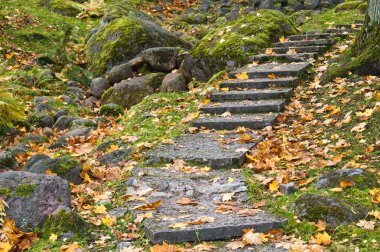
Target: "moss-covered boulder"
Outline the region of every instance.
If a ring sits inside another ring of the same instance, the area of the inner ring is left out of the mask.
[[[188,44],[173,33],[166,30],[152,22],[141,19],[140,19],[127,16],[115,19],[106,25],[102,27],[93,35],[89,39],[86,46],[86,53],[89,65],[94,75],[98,76],[106,72],[106,70],[114,66],[127,62],[132,59],[142,51],[149,48],[166,46],[173,47],[188,47]]]
[[[346,225],[359,220],[365,217],[368,211],[362,207],[352,206],[347,204],[343,202],[338,199],[324,196],[316,194],[302,194],[294,203],[294,207],[295,213],[300,219],[309,221],[318,222],[318,220],[322,220],[326,222],[330,227],[335,227],[339,225]]]
[[[364,3],[366,8],[367,4],[368,3],[358,0],[360,1],[347,1],[336,6],[335,11],[336,12],[346,11],[351,10],[360,10],[359,6],[361,6],[362,9]]]
[[[206,81],[214,74],[226,68],[232,68],[246,64],[250,61],[248,57],[258,53],[260,49],[269,46],[271,42],[276,41],[282,36],[286,36],[296,33],[295,26],[289,17],[277,11],[271,10],[261,10],[243,16],[237,20],[228,22],[221,26],[212,30],[204,37],[199,41],[191,52],[192,61],[187,62],[192,65],[184,68],[190,69],[190,75],[196,78],[200,81]]]
[[[109,116],[118,116],[122,114],[124,110],[123,107],[117,104],[112,103],[108,103],[101,106],[100,110],[100,114],[102,115]]]
[[[154,93],[160,86],[165,75],[164,73],[152,73],[139,77],[123,81],[114,85],[113,87],[109,89],[103,94],[101,102],[104,104],[112,103],[117,104],[125,108],[129,108],[134,105],[138,104],[143,98],[149,95]]]
[[[80,174],[82,172],[83,166],[72,158],[68,156],[62,156],[64,157],[59,157],[52,159],[49,158],[40,160],[31,166],[23,169],[25,171],[41,174],[45,174],[49,170],[53,173],[62,178],[67,180],[72,183],[76,184],[80,184],[82,181]]]
[[[18,164],[15,158],[15,157],[12,152],[8,151],[2,151],[4,152],[0,152],[0,171],[3,171],[15,168],[19,165]]]
[[[56,176],[50,176],[43,174],[36,174],[28,172],[18,171],[7,171],[9,172],[0,173],[0,194],[5,200],[9,206],[6,210],[6,215],[15,220],[17,226],[23,230],[32,230],[37,227],[41,227],[48,216],[61,208],[70,208],[71,206],[70,186],[68,182]]]
[[[360,169],[350,168],[352,169],[345,169],[336,171],[319,176],[316,183],[316,187],[319,189],[324,188],[336,188],[340,187],[340,181],[347,181],[352,182],[354,187],[361,189],[365,189],[369,188],[370,189],[375,188],[379,186],[376,175],[370,172]]]
[[[69,0],[41,0],[40,2],[45,5],[52,11],[59,14],[67,16],[74,17],[78,15],[82,11],[83,7],[83,5],[77,2]]]

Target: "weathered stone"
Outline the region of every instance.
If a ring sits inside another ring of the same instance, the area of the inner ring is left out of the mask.
[[[18,164],[13,154],[9,151],[2,151],[4,152],[0,152],[0,171],[5,170],[7,170],[15,168],[19,165]]]
[[[91,81],[90,90],[90,91],[92,95],[98,98],[101,98],[102,94],[108,89],[110,88],[110,85],[108,81],[102,77],[97,77],[99,78],[96,78]]]
[[[54,119],[55,123],[61,116],[66,116],[68,115],[68,111],[64,109],[62,110],[60,110],[54,113]]]
[[[54,122],[54,118],[53,115],[49,114],[40,115],[38,114],[34,116],[34,119],[32,115],[32,122],[30,123],[34,123],[36,127],[41,127],[41,128],[45,127],[49,127],[53,126]]]
[[[100,100],[94,96],[91,96],[87,98],[83,103],[84,106],[89,108],[92,109],[95,107],[95,102],[99,101],[100,103]]]
[[[136,70],[144,64],[144,61],[142,57],[141,56],[137,56],[139,57],[134,58],[130,60],[129,60],[127,64],[134,70]]]
[[[31,231],[38,227],[41,227],[48,216],[61,208],[71,207],[70,192],[70,187],[68,182],[58,177],[19,171],[9,171],[0,174],[0,190],[2,190],[2,195],[9,206],[9,207],[5,209],[7,216],[15,220],[17,226],[23,230],[27,230]]]
[[[127,63],[113,67],[108,74],[108,83],[111,85],[118,83],[122,81],[133,77],[133,74],[131,66]]]
[[[97,127],[97,123],[90,119],[85,118],[81,118],[79,119],[73,120],[70,124],[70,128],[72,129],[76,129],[90,127]]]
[[[52,97],[42,96],[35,96],[33,100],[33,101],[35,104],[40,103],[53,103],[55,102],[54,99],[50,98]]]
[[[128,209],[126,208],[120,207],[118,208],[113,209],[109,211],[108,210],[108,214],[112,217],[120,218],[124,216],[128,211]]]
[[[228,88],[229,90],[250,89],[268,89],[272,88],[289,87],[295,87],[298,83],[299,79],[296,77],[288,77],[284,78],[278,78],[274,79],[264,78],[259,78],[243,80],[231,80],[225,81],[220,84],[220,88]]]
[[[29,170],[32,166],[38,162],[38,161],[46,159],[50,159],[49,158],[47,155],[41,154],[36,154],[32,156],[24,166],[23,169],[25,171]]]
[[[163,80],[162,85],[160,89],[163,92],[176,92],[185,91],[187,90],[187,86],[186,82],[184,78],[180,72],[175,72],[177,73],[171,73],[167,74]]]
[[[88,128],[90,127],[86,128],[75,129],[67,132],[63,135],[57,140],[57,143],[65,143],[68,138],[79,137],[85,138],[89,136],[91,132],[94,128]]]
[[[116,84],[105,93],[102,97],[102,104],[113,103],[120,105],[124,107],[128,108],[139,103],[142,99],[148,95],[153,94],[156,89],[161,85],[163,77],[163,73],[152,73],[139,77],[128,80],[125,80],[121,82]]]
[[[22,140],[21,138],[20,142],[25,143],[29,143],[40,144],[49,142],[49,140],[46,136],[38,135],[32,135],[28,136],[25,136]]]
[[[340,187],[340,181],[346,181],[353,182],[355,188],[364,189],[370,189],[375,188],[379,186],[376,175],[370,172],[360,169],[348,168],[350,169],[345,169],[332,172],[319,176],[316,183],[316,189],[327,188],[335,188]]]
[[[327,46],[331,45],[335,43],[335,40],[331,39],[320,39],[316,40],[312,40],[294,41],[289,41],[281,43],[282,42],[273,43],[272,45],[275,47],[292,47],[311,46],[316,46],[327,45]]]
[[[254,147],[261,137],[253,135],[252,136],[253,141],[249,143],[238,143],[240,135],[234,134],[202,133],[197,133],[195,134],[186,134],[176,139],[174,144],[165,144],[161,145],[147,155],[148,159],[148,163],[155,163],[165,161],[170,161],[178,159],[186,161],[195,162],[200,164],[207,165],[213,168],[233,167],[234,166],[238,167],[244,163],[246,157],[245,154],[249,149]]]
[[[218,92],[212,94],[210,100],[213,102],[236,101],[243,100],[249,100],[272,99],[290,98],[291,97],[293,93],[293,89],[291,88],[273,88],[271,89],[260,89],[256,90],[236,91]]]
[[[28,147],[23,143],[19,143],[14,146],[10,146],[5,150],[10,152],[14,155],[23,154],[27,152],[28,151]]]
[[[172,47],[157,47],[155,48],[150,48],[142,52],[141,55],[145,63],[146,63],[152,68],[157,71],[164,72],[169,72],[176,68],[177,64],[177,58],[179,53],[181,49],[180,48]]]
[[[109,116],[118,116],[123,114],[124,112],[124,108],[121,106],[117,104],[112,103],[108,103],[101,106],[100,110],[100,114],[102,115]]]
[[[71,122],[77,119],[79,119],[78,118],[70,116],[62,115],[64,116],[60,116],[53,126],[53,128],[55,128],[59,130],[64,130],[68,128],[69,128]]]
[[[49,112],[54,110],[52,106],[50,104],[46,103],[39,103],[33,108],[33,112],[38,114],[42,112]]]
[[[144,226],[145,234],[150,241],[154,243],[161,243],[165,241],[172,243],[180,242],[227,239],[241,236],[244,228],[252,228],[259,232],[267,232],[274,229],[278,229],[286,220],[261,211],[250,208],[251,214],[239,214],[239,210],[249,209],[249,205],[244,204],[248,198],[247,193],[247,187],[244,177],[238,172],[225,171],[225,170],[206,172],[201,172],[200,169],[189,173],[170,169],[149,169],[132,169],[132,176],[128,182],[128,194],[135,194],[144,190],[153,190],[146,197],[146,202],[152,203],[162,199],[163,203],[157,209],[152,211],[154,218],[145,219]],[[188,225],[182,229],[170,228],[169,226],[180,222],[193,221],[203,216],[213,218],[213,222],[197,225]],[[227,193],[233,194],[233,199],[236,203],[233,210],[225,211],[218,213],[216,211],[225,207],[231,207],[222,202],[222,196]],[[135,217],[139,214],[144,212],[133,208],[144,203],[132,200],[127,203],[128,208],[130,209]],[[188,198],[198,203],[194,205],[181,205],[176,202],[183,198]],[[143,172],[145,176],[138,176],[139,172]]]
[[[326,222],[329,226],[334,227],[341,225],[347,225],[360,219],[365,218],[368,210],[350,205],[344,203],[338,199],[315,194],[302,194],[294,203],[295,214],[301,219],[305,219],[311,221],[318,222],[318,220],[322,220]]]
[[[55,133],[53,129],[49,127],[45,127],[42,132],[43,135],[49,138],[52,137],[56,136],[55,135]]]
[[[67,95],[71,96],[75,96],[79,99],[81,100],[85,99],[88,95],[89,94],[82,89],[83,88],[75,87],[68,87],[66,93]]]
[[[69,157],[59,157],[52,159],[48,158],[44,158],[39,160],[29,167],[24,167],[23,170],[28,172],[40,174],[44,174],[48,170],[56,174],[60,177],[69,181],[75,184],[80,184],[82,181],[80,174],[82,171],[83,166],[79,163]]]
[[[281,99],[275,100],[271,100],[265,99],[263,100],[255,100],[251,101],[247,100],[239,101],[230,101],[218,103],[211,103],[204,106],[201,109],[202,112],[212,114],[222,114],[228,111],[232,113],[262,113],[277,112],[281,112],[283,108],[284,108],[286,104],[286,100]]]
[[[122,161],[126,161],[126,160],[129,156],[131,152],[131,150],[129,149],[119,149],[105,154],[99,157],[98,159],[101,164],[112,165],[116,164]]]
[[[289,182],[291,183],[284,184],[280,184],[279,191],[283,193],[284,194],[291,194],[295,193],[296,189],[295,187],[295,183],[293,182]]]

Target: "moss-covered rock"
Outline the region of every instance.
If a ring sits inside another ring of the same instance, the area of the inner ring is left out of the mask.
[[[105,104],[101,106],[100,110],[100,114],[102,115],[109,116],[117,116],[122,115],[124,110],[123,107],[117,104],[111,103],[107,104]]]
[[[228,22],[221,26],[210,31],[207,36],[202,38],[191,52],[192,59],[199,62],[193,64],[192,69],[193,75],[201,81],[207,81],[213,74],[222,70],[226,67],[231,68],[247,64],[250,56],[258,53],[260,49],[268,46],[272,42],[278,40],[280,36],[286,36],[296,33],[295,26],[289,17],[277,11],[271,10],[262,10],[248,14],[242,17],[237,20]],[[208,67],[204,70],[205,74],[201,75],[196,73],[197,69]]]
[[[302,194],[294,203],[294,209],[296,214],[300,219],[304,219],[315,222],[318,222],[318,220],[322,220],[326,222],[330,227],[335,227],[342,224],[346,225],[365,217],[368,211],[361,207],[351,206],[337,199],[315,194]]]
[[[116,84],[105,92],[102,97],[102,104],[114,103],[124,107],[129,108],[134,105],[138,104],[143,98],[149,95],[154,93],[160,86],[165,75],[164,73],[152,73],[139,77],[127,80],[121,82]]]
[[[350,2],[345,2],[340,4],[336,6],[335,11],[336,12],[338,12],[350,10],[354,10],[359,9],[359,6],[366,2],[362,1],[348,1]]]
[[[7,151],[2,151],[4,152],[0,152],[0,171],[3,171],[8,170],[14,168],[16,168],[18,165],[16,160],[14,156],[11,152]]]
[[[296,26],[300,26],[301,25],[306,21],[312,16],[312,12],[309,10],[301,10],[294,13],[289,16],[292,21],[293,21]]]
[[[89,64],[94,75],[98,76],[104,73],[109,68],[126,62],[132,59],[142,51],[148,48],[167,46],[173,46],[188,47],[187,43],[182,40],[172,33],[163,29],[163,28],[152,22],[141,19],[127,17],[123,17],[114,20],[102,27],[93,35],[89,39],[86,46],[86,52]]]
[[[61,14],[67,16],[74,17],[80,13],[81,13],[82,9],[83,9],[83,5],[74,1],[68,0],[43,0],[39,2],[41,2],[47,6],[50,10],[56,13]]]

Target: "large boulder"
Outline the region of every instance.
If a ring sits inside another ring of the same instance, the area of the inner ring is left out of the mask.
[[[161,88],[160,87],[161,92],[176,92],[185,91],[187,90],[187,86],[186,81],[182,74],[179,72],[174,72],[176,73],[171,73],[167,74],[163,80]]]
[[[101,28],[89,38],[86,47],[87,58],[91,69],[94,75],[98,76],[102,74],[112,67],[127,62],[132,59],[145,49],[156,47],[177,47],[188,47],[188,44],[173,33],[166,30],[154,23],[146,20],[125,16],[113,20]]]
[[[139,103],[142,99],[148,95],[153,94],[157,88],[159,88],[162,82],[164,75],[163,73],[154,73],[127,80],[121,82],[116,84],[105,92],[102,97],[102,104],[112,103],[117,104],[126,108],[130,108],[130,107]]]
[[[53,159],[47,158],[41,159],[30,166],[24,167],[23,171],[28,171],[28,172],[40,174],[45,174],[49,170],[53,173],[57,174],[60,177],[72,183],[76,184],[80,184],[82,181],[80,174],[83,168],[82,164],[77,162],[71,158],[65,156],[63,157],[58,157]]]
[[[64,208],[68,208],[71,206],[70,191],[70,186],[68,182],[58,177],[19,171],[9,171],[0,174],[0,192],[9,206],[6,210],[6,215],[15,220],[17,226],[23,230],[28,231],[42,226],[48,216],[58,210]]]
[[[180,48],[172,47],[158,47],[154,48],[150,48],[146,50],[144,50],[141,54],[142,59],[143,57],[144,62],[148,64],[153,70],[161,72],[169,72],[176,68],[178,64],[177,59],[181,49]]]
[[[188,73],[182,73],[189,78],[195,78],[200,81],[207,81],[216,73],[226,68],[231,69],[249,63],[249,56],[256,54],[263,48],[268,47],[273,41],[278,41],[279,37],[290,35],[296,33],[296,28],[290,18],[280,12],[273,10],[261,10],[243,16],[237,20],[229,22],[219,27],[212,30],[195,45],[194,49],[190,52],[191,56],[186,58],[182,68],[182,72],[188,68]]]
[[[97,77],[91,81],[90,88],[90,93],[97,98],[101,98],[102,94],[109,88],[110,88],[110,85],[108,81],[102,77]]]
[[[45,3],[51,11],[60,14],[67,16],[74,17],[78,15],[82,11],[83,7],[83,5],[74,1],[68,0],[44,0]]]
[[[125,63],[114,67],[111,69],[108,75],[108,81],[110,85],[121,82],[122,81],[133,77],[133,72],[131,67],[129,64]],[[98,97],[99,98],[102,96]]]

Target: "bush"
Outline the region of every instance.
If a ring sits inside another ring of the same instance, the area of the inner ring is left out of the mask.
[[[13,122],[24,119],[25,114],[22,108],[22,105],[18,103],[11,93],[7,92],[4,88],[0,88],[0,127],[4,127],[4,126],[8,127],[13,126]]]

